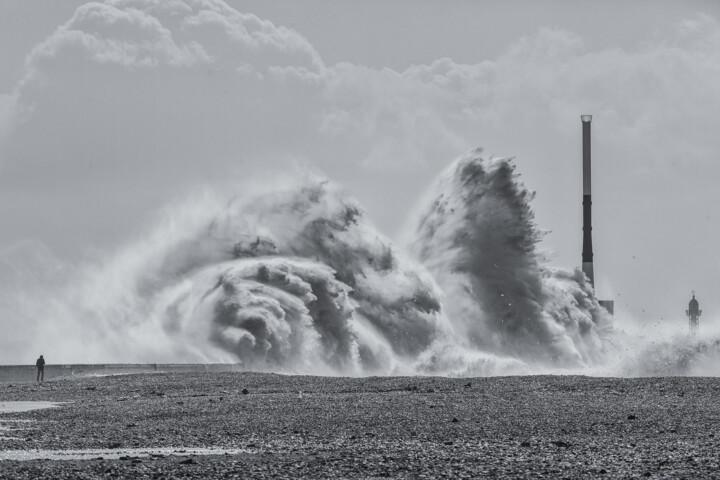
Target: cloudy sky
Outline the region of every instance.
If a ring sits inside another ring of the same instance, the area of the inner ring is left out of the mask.
[[[690,290],[696,289],[708,322],[720,312],[720,213],[720,138],[716,116],[720,109],[720,3],[716,1],[612,0],[383,1],[305,0],[248,1],[232,0],[119,0],[97,3],[20,0],[0,2],[0,254],[6,267],[39,250],[68,263],[95,257],[142,236],[152,225],[160,209],[197,190],[247,180],[274,169],[316,169],[342,184],[364,204],[372,221],[391,237],[398,237],[411,210],[431,182],[452,159],[479,145],[490,155],[513,156],[525,184],[538,193],[533,205],[540,228],[550,231],[543,243],[553,265],[575,268],[581,261],[581,114],[593,114],[593,200],[595,267],[599,297],[614,299],[620,316],[643,322],[683,322]]]

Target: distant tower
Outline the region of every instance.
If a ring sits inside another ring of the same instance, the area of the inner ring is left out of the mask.
[[[583,169],[583,239],[582,262],[582,270],[594,289],[594,272],[592,242],[591,195],[591,129],[592,115],[581,115],[582,127],[582,147]],[[611,300],[599,300],[600,306],[604,308],[612,315],[614,314],[614,302]]]
[[[699,325],[699,318],[703,312],[699,308],[699,304],[695,297],[694,291],[692,292],[693,296],[689,303],[688,308],[686,311],[686,315],[689,319],[689,328],[691,335],[696,335],[698,331]]]
[[[581,115],[582,122],[583,176],[583,239],[582,262],[582,270],[589,280],[594,287],[594,279],[593,256],[592,246],[591,197],[591,129],[592,115]]]

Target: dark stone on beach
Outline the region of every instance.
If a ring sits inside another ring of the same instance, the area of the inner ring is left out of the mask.
[[[121,447],[123,445],[119,442],[113,442],[106,445],[106,448],[111,449],[116,449]]]
[[[243,387],[242,394],[244,395],[249,394],[249,393],[248,389],[244,388]]]
[[[631,414],[632,415],[628,415],[627,418],[629,420],[635,420],[637,417],[636,416]]]
[[[530,447],[531,445],[532,444],[528,441],[522,441],[520,444],[521,447]]]
[[[570,446],[570,444],[566,442],[559,440],[555,440],[557,441],[552,441],[551,443],[558,447],[565,448],[571,447]]]
[[[463,386],[466,388],[470,388],[471,386],[471,382],[469,382]]]
[[[197,462],[192,458],[188,458],[188,459],[177,462],[180,464],[187,465],[192,464],[196,464]]]
[[[90,387],[86,387],[86,391],[87,390],[91,391],[96,390],[97,387],[93,386],[88,386]]]
[[[460,421],[455,417],[453,417],[452,420],[453,423],[456,423]]]

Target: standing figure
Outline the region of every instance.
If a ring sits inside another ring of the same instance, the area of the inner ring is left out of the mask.
[[[45,361],[42,354],[36,361],[37,373],[37,381],[44,381],[44,369]]]
[[[693,296],[689,303],[688,310],[686,310],[686,314],[689,318],[689,327],[691,335],[696,335],[698,331],[699,325],[699,317],[701,316],[702,310],[699,309],[699,304],[695,297],[694,291],[692,292]]]

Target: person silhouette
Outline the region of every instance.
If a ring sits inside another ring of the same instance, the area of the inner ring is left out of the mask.
[[[37,373],[37,381],[44,381],[44,369],[45,361],[42,354],[36,361]]]

